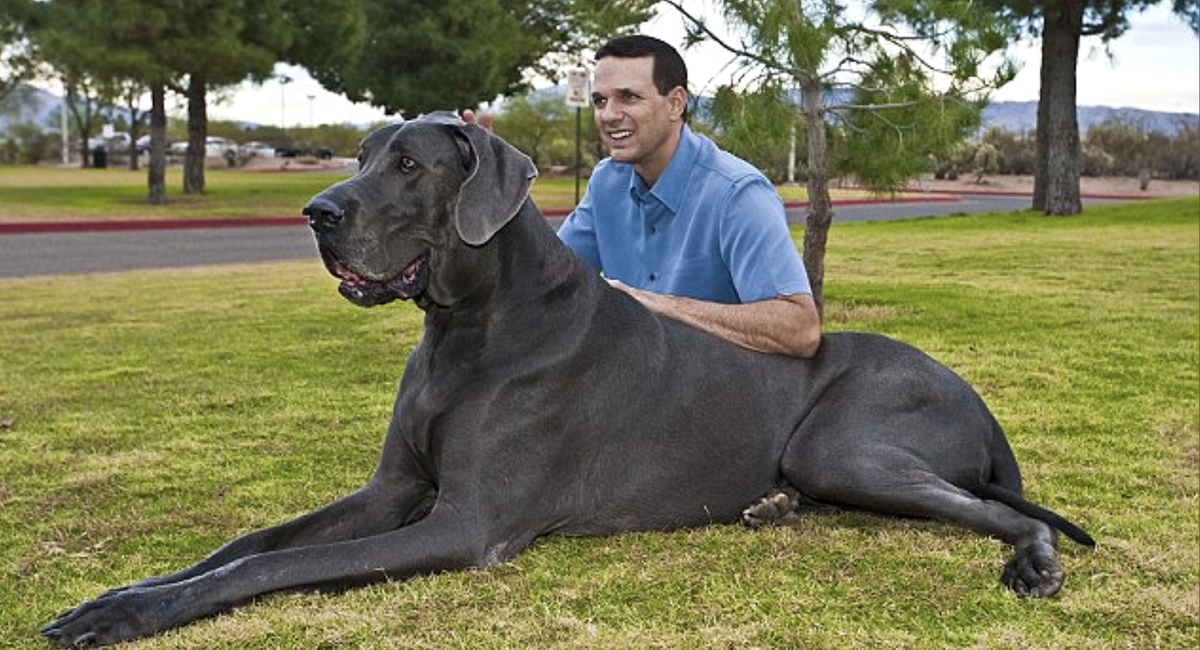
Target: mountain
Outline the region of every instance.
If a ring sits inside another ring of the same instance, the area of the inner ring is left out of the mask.
[[[1093,125],[1113,117],[1130,125],[1139,125],[1151,132],[1175,134],[1186,124],[1194,129],[1200,128],[1200,115],[1193,113],[1177,113],[1150,111],[1141,109],[1082,106],[1077,108],[1080,129],[1084,133]],[[45,90],[26,85],[0,104],[0,133],[5,132],[11,124],[28,123],[49,130],[58,130],[57,113],[61,101],[58,96]],[[983,130],[994,127],[1015,133],[1033,131],[1036,127],[1037,101],[1021,102],[994,102],[983,110]],[[564,97],[567,91],[566,85],[535,91],[539,96]],[[712,98],[702,97],[697,100],[701,107]]]
[[[1185,125],[1195,129],[1200,128],[1200,115],[1193,113],[1176,113],[1152,111],[1132,108],[1119,108],[1088,106],[1081,106],[1076,108],[1080,131],[1085,133],[1092,126],[1109,119],[1116,119],[1126,124],[1141,126],[1145,131],[1169,134],[1175,134]],[[995,127],[1014,133],[1022,133],[1036,130],[1038,101],[1021,102],[994,102],[983,110],[983,130]]]
[[[46,130],[58,131],[58,110],[62,102],[59,96],[39,88],[23,84],[0,104],[0,132],[6,131],[11,124],[32,124]]]

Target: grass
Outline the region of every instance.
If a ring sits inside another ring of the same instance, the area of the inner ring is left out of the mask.
[[[345,172],[331,171],[280,172],[232,170],[218,167],[206,170],[206,192],[202,195],[183,195],[182,190],[182,172],[179,166],[169,167],[167,173],[168,205],[152,206],[147,203],[146,173],[117,168],[99,169],[0,166],[0,222],[96,219],[274,217],[298,217],[305,202],[330,185],[348,177]],[[544,210],[570,209],[575,203],[575,183],[573,178],[539,178],[532,189],[535,202]],[[807,195],[803,186],[779,186],[780,195],[787,201],[804,201]],[[834,198],[848,198],[866,196],[864,191],[835,189]],[[580,192],[587,186],[584,179]]]
[[[547,539],[494,570],[444,574],[333,594],[284,594],[131,646],[138,649],[413,648],[988,648],[1184,649],[1200,644],[1200,396],[1200,199],[1090,207],[1080,218],[1049,218],[1026,213],[835,225],[828,254],[827,329],[879,330],[918,345],[960,372],[979,389],[1004,424],[1024,470],[1029,496],[1081,524],[1100,541],[1095,551],[1062,541],[1068,583],[1059,597],[1043,601],[1018,600],[996,580],[1010,550],[994,541],[938,523],[898,520],[857,513],[807,518],[798,526],[750,532],[737,526],[583,539]],[[186,566],[235,535],[303,513],[359,486],[373,469],[403,361],[420,335],[420,313],[409,304],[362,311],[337,298],[332,281],[316,261],[0,281],[0,490],[0,647],[43,648],[37,628],[61,610],[119,584]]]

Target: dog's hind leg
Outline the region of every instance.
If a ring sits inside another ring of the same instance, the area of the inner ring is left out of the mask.
[[[1065,577],[1057,555],[1057,530],[998,501],[983,499],[950,483],[924,467],[918,459],[907,457],[907,462],[898,463],[895,455],[905,455],[897,449],[883,463],[867,454],[843,458],[840,462],[824,464],[820,472],[807,472],[798,467],[785,468],[784,476],[804,495],[815,500],[842,506],[893,515],[934,519],[957,524],[977,532],[1000,539],[1013,547],[1014,555],[1003,571],[1001,581],[1021,596],[1036,597],[1051,596],[1062,587]]]

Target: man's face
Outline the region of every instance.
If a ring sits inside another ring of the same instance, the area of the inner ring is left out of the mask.
[[[686,104],[686,94],[682,88],[672,89],[666,96],[660,95],[653,82],[653,57],[631,59],[608,56],[597,62],[592,96],[595,109],[595,122],[613,160],[632,164],[646,182],[651,185],[665,169],[678,141],[679,124]]]

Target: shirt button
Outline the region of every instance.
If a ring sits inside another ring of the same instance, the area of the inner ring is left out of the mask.
[[[652,226],[649,229],[649,234],[653,235],[657,233],[656,227]]]
[[[654,283],[657,279],[657,274],[653,273],[649,274],[649,281]]]

